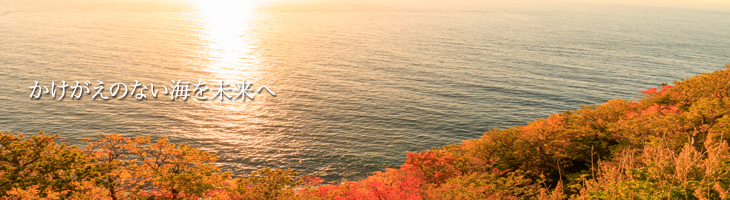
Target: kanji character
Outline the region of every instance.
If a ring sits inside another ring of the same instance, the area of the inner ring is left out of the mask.
[[[228,86],[228,84],[224,84],[224,80],[223,82],[221,79],[218,92],[211,98],[214,99],[218,96],[220,96],[221,100],[222,103],[224,99],[224,96],[229,99],[231,99],[231,96],[225,93],[226,89],[224,89],[224,86]],[[228,90],[230,90],[229,88]]]
[[[189,92],[190,92],[189,87],[189,82],[185,82],[184,84],[181,84],[181,80],[178,80],[178,82],[176,82],[173,80],[172,82],[176,85],[170,85],[172,89],[172,95],[171,100],[173,100],[176,98],[180,98],[184,101],[187,100],[188,97],[190,97]]]
[[[247,98],[254,100],[254,97],[249,94],[255,92],[255,90],[251,89],[253,83],[249,83],[244,80],[242,84],[236,84],[239,90],[239,93],[232,99],[240,98],[238,97],[243,97],[243,102],[246,102]]]

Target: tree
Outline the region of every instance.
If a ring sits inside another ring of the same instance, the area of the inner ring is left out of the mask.
[[[7,195],[9,191],[33,190],[38,192],[38,197],[45,197],[51,194],[57,194],[63,196],[70,196],[82,190],[74,184],[85,180],[92,179],[98,177],[99,173],[89,163],[94,161],[89,159],[86,155],[82,154],[77,147],[56,143],[58,135],[49,136],[40,131],[37,136],[31,136],[29,137],[22,133],[16,135],[11,133],[5,134],[0,132],[0,195]]]

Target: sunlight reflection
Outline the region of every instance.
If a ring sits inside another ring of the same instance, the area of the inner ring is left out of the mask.
[[[255,47],[254,42],[254,38],[250,32],[254,15],[254,5],[259,1],[233,0],[196,0],[195,3],[206,26],[204,38],[208,43],[208,48],[207,52],[209,61],[203,70],[211,73],[212,77],[207,77],[219,80],[237,80],[243,77],[253,77],[258,70],[256,64],[259,61],[254,52]]]
[[[202,55],[205,59],[199,70],[203,72],[200,77],[209,89],[209,98],[218,91],[218,81],[223,80],[230,84],[239,83],[243,81],[254,82],[254,87],[262,85],[259,80],[272,78],[266,76],[259,57],[256,36],[253,30],[256,26],[257,15],[255,7],[259,1],[233,0],[193,0],[204,26],[201,38],[205,43],[205,49]],[[214,143],[236,144],[236,146],[246,146],[252,149],[261,149],[277,138],[272,136],[262,137],[258,131],[273,123],[268,113],[271,105],[257,97],[255,101],[241,102],[239,98],[235,103],[227,99],[222,103],[217,99],[199,105],[205,109],[186,113],[186,121],[196,124],[201,129],[196,136],[188,133],[180,133],[188,137],[213,139]],[[236,89],[227,94],[236,97]],[[254,151],[247,154],[256,154]],[[232,84],[230,88],[236,88]]]

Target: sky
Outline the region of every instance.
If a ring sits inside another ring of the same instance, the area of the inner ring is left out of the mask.
[[[577,2],[593,2],[598,3],[621,4],[647,5],[681,6],[685,6],[687,5],[694,6],[726,6],[730,7],[730,0],[566,0],[564,1]]]

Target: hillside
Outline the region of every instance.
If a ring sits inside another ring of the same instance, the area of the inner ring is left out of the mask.
[[[408,153],[406,162],[398,168],[377,172],[362,180],[337,183],[323,183],[321,177],[303,176],[284,169],[264,169],[242,178],[234,178],[230,172],[222,172],[213,164],[219,157],[183,144],[179,145],[168,143],[166,137],[153,141],[148,137],[130,138],[115,134],[104,134],[83,141],[83,148],[65,145],[58,136],[14,134],[10,133],[0,135],[0,194],[5,199],[33,199],[44,197],[51,199],[329,199],[730,199],[730,82],[730,64],[727,69],[701,75],[642,91],[643,98],[634,101],[617,99],[598,105],[589,105],[540,119],[523,126],[488,131],[482,137],[417,153]]]

